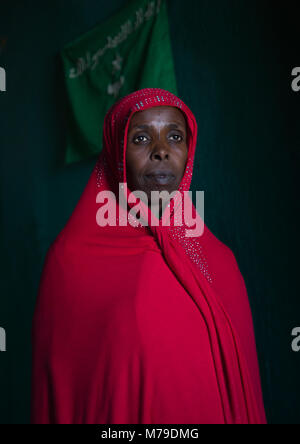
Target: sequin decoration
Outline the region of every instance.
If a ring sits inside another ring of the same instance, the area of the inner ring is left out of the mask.
[[[208,267],[208,262],[204,250],[203,246],[200,244],[199,239],[195,238],[187,238],[185,235],[185,229],[182,227],[170,227],[169,233],[171,237],[175,240],[179,241],[185,252],[191,260],[200,270],[210,284],[212,284],[213,280]]]
[[[104,178],[108,173],[108,165],[106,157],[104,153],[102,153],[97,163],[95,168],[96,172],[96,184],[98,188],[100,188],[104,186]]]

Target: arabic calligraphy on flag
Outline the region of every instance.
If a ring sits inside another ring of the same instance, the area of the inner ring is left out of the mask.
[[[87,158],[99,153],[102,148],[102,127],[105,114],[117,99],[141,88],[156,87],[166,89],[177,95],[176,81],[170,39],[166,0],[133,0],[128,2],[118,13],[106,22],[98,26],[65,47],[61,53],[64,69],[66,86],[70,105],[68,140],[65,161],[69,163]]]

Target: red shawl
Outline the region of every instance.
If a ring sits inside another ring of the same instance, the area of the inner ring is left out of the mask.
[[[203,235],[196,237],[186,237],[186,225],[175,227],[174,218],[178,211],[176,199],[171,200],[171,226],[144,226],[135,218],[136,225],[99,227],[95,219],[100,206],[96,199],[99,191],[110,190],[118,196],[119,183],[126,183],[126,142],[130,118],[135,112],[155,106],[173,106],[181,109],[187,119],[189,152],[186,170],[179,192],[188,191],[191,183],[197,135],[197,125],[193,114],[181,100],[166,91],[155,89],[145,89],[129,95],[115,104],[107,114],[104,125],[104,149],[83,193],[69,221],[50,248],[46,258],[33,320],[32,333],[33,357],[31,423],[153,424],[266,424],[251,312],[244,281],[234,256],[230,249],[217,239],[205,225]],[[118,205],[118,221],[128,213]],[[143,205],[142,216],[151,210]]]

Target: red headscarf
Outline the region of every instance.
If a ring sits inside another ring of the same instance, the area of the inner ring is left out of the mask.
[[[166,91],[158,89],[144,89],[122,99],[112,107],[105,118],[103,139],[104,149],[84,191],[70,219],[48,252],[41,282],[33,323],[32,423],[165,423],[202,423],[251,424],[266,423],[251,313],[244,281],[231,250],[216,238],[205,225],[203,235],[196,237],[186,237],[187,226],[175,226],[175,218],[178,213],[178,199],[171,200],[171,226],[163,226],[164,216],[161,223],[145,227],[135,219],[136,226],[99,227],[96,222],[97,196],[100,191],[113,191],[117,197],[119,183],[126,183],[126,157],[127,135],[131,117],[136,112],[157,106],[173,106],[181,110],[186,118],[188,134],[188,159],[185,173],[179,189],[180,195],[189,190],[192,177],[197,135],[197,126],[194,115],[180,99]],[[138,338],[130,316],[134,311],[138,317],[141,338]],[[121,217],[127,216],[128,208],[118,206],[118,224]],[[148,215],[150,222],[151,210],[143,205],[142,216]],[[109,316],[117,316],[117,320],[107,324]],[[116,366],[117,357],[122,355],[120,367]],[[156,274],[152,279],[147,277],[154,269]],[[201,219],[190,201],[194,215]],[[138,343],[139,351],[134,350],[133,343]],[[174,318],[181,324],[174,328]],[[160,395],[154,394],[157,385]],[[134,310],[129,309],[129,304],[133,304]],[[117,383],[118,393],[113,390]]]

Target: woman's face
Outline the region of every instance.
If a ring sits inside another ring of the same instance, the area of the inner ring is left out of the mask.
[[[179,109],[174,107],[163,106],[161,107],[155,107],[135,113],[131,119],[128,134],[126,159],[127,177],[128,188],[131,192],[140,191],[144,191],[147,195],[149,202],[151,202],[151,191],[167,191],[171,193],[178,190],[185,171],[188,156],[187,137],[187,130],[185,118],[183,114]]]

